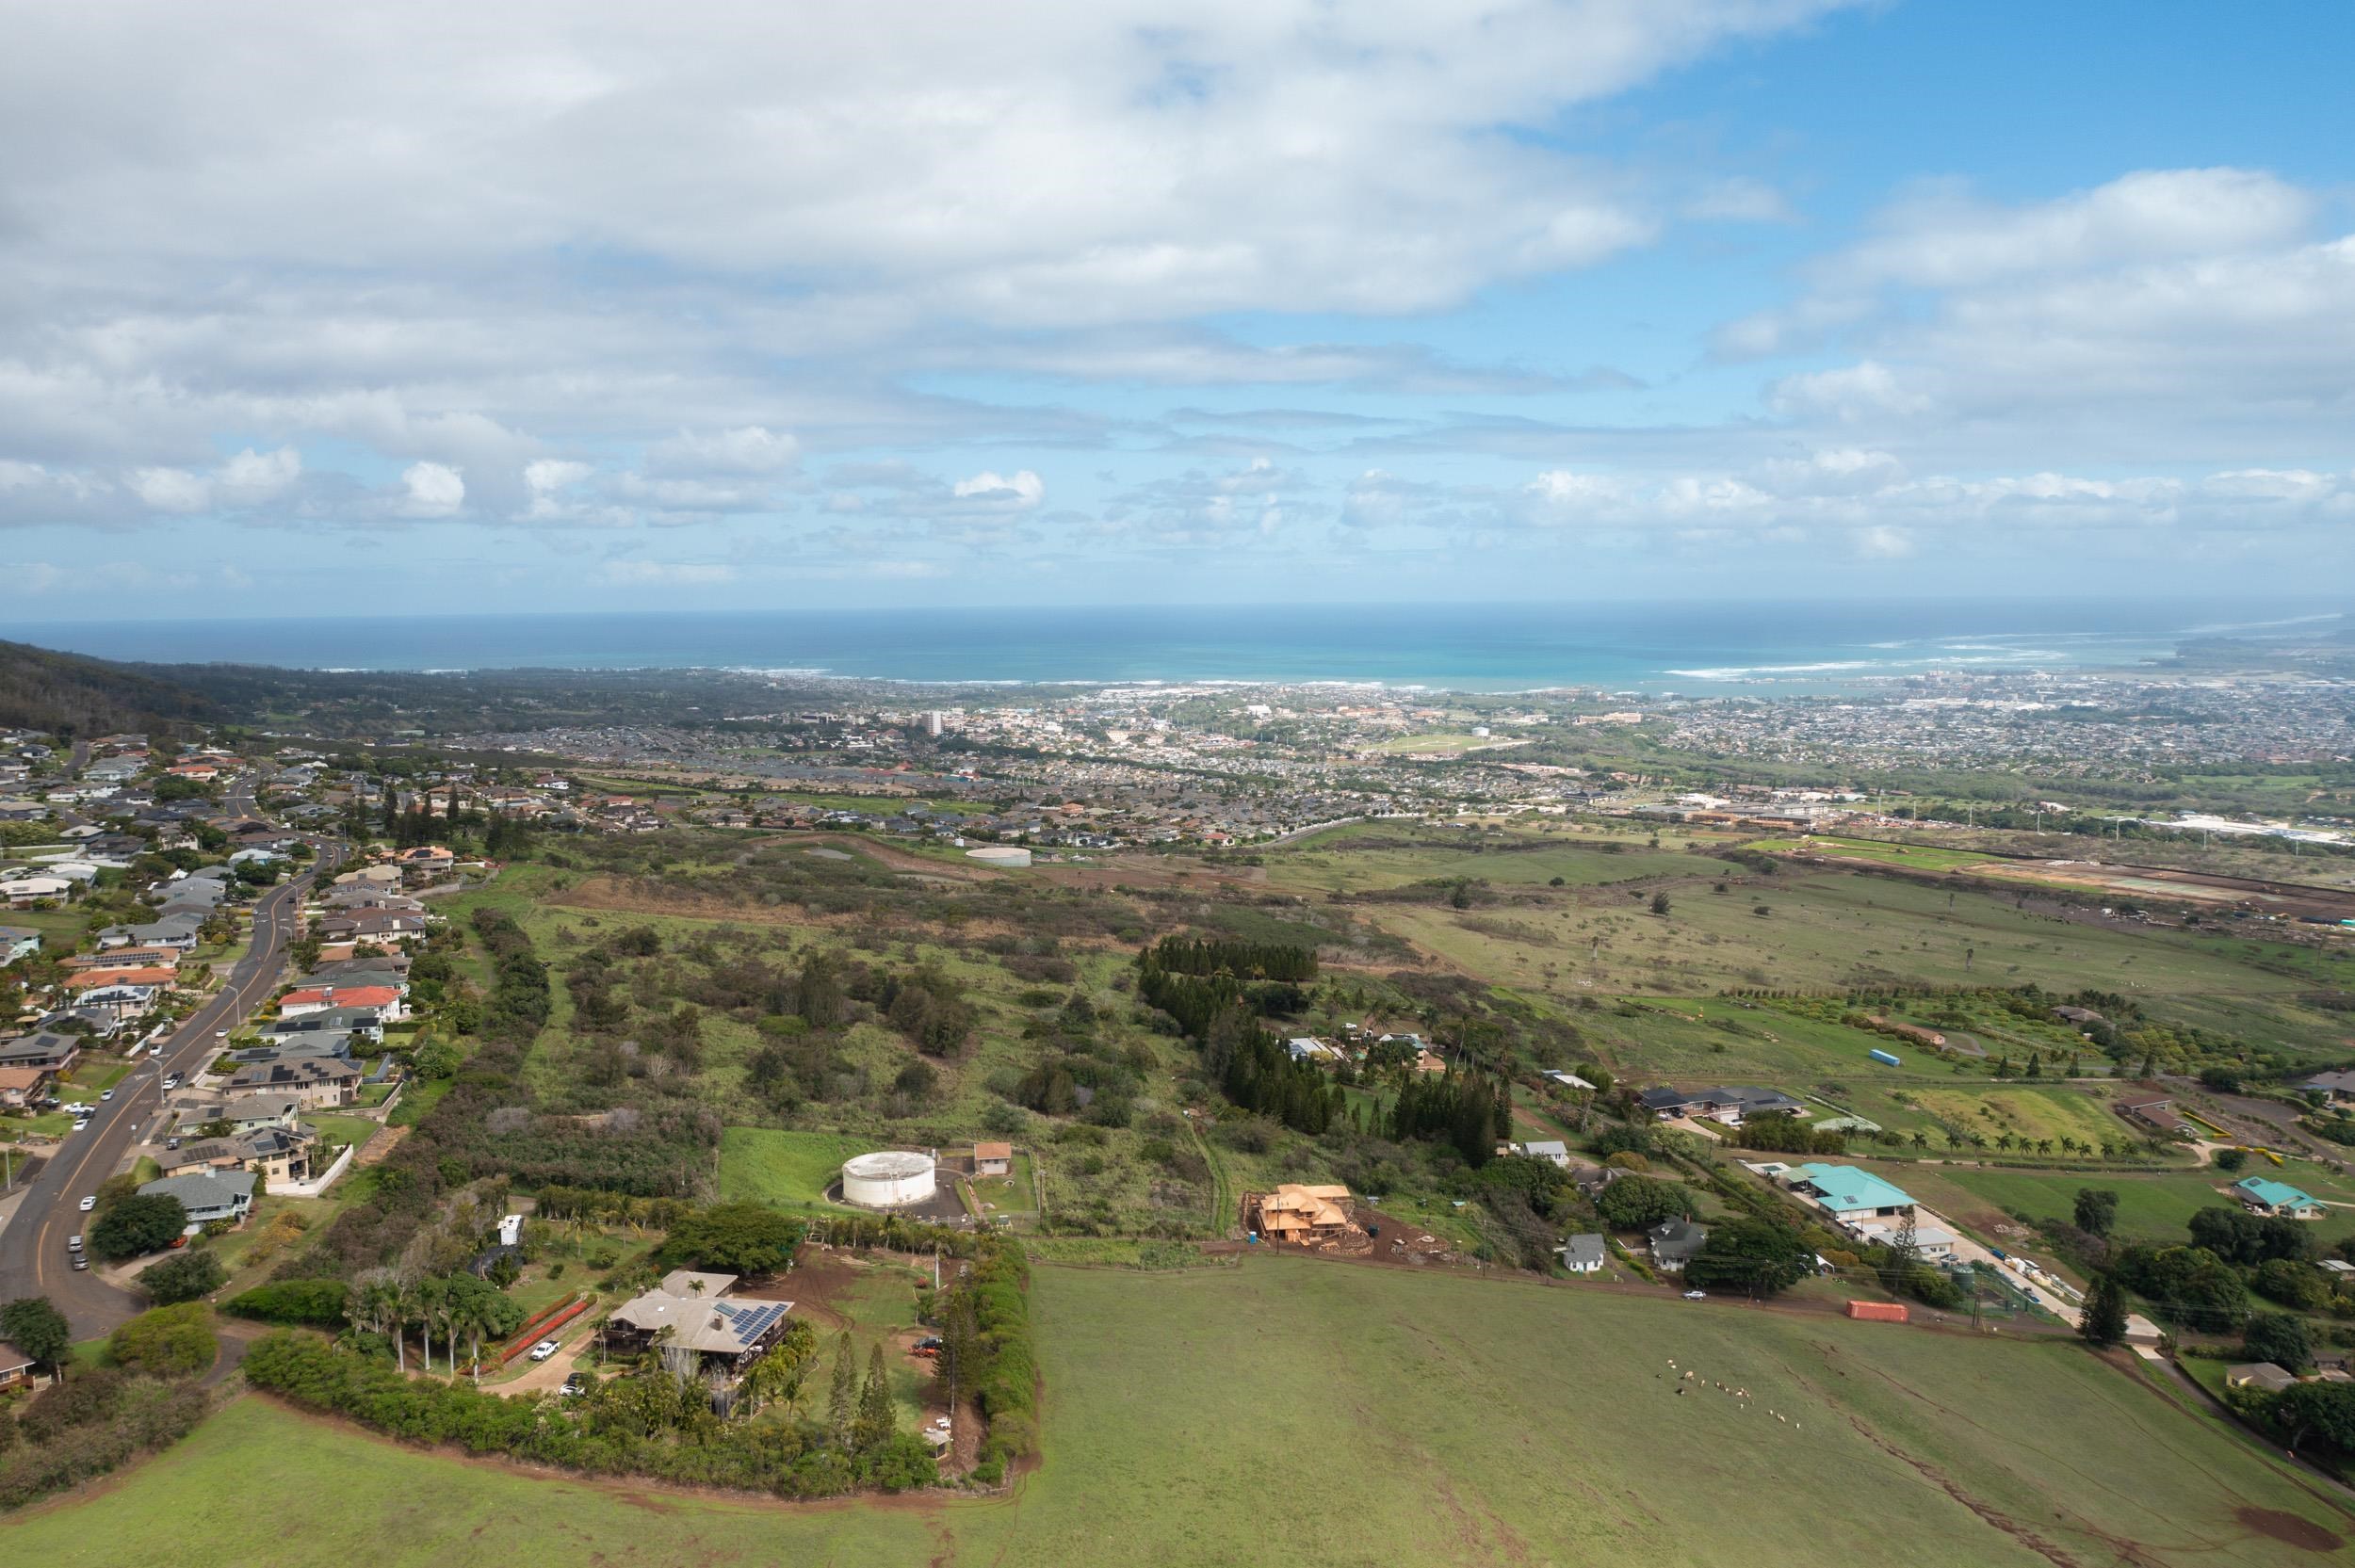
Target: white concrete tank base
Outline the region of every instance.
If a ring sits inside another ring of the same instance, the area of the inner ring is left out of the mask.
[[[1031,851],[1026,848],[1007,846],[988,846],[966,850],[966,856],[987,865],[1002,868],[1027,868],[1032,865]]]
[[[842,1169],[842,1193],[845,1203],[870,1208],[898,1208],[931,1201],[935,1191],[935,1164],[929,1155],[906,1151],[885,1151],[853,1156]]]

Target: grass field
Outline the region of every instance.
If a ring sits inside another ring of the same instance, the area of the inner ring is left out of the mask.
[[[248,1398],[101,1495],[0,1525],[0,1554],[14,1561],[208,1568],[271,1557],[405,1565],[622,1560],[642,1564],[1795,1564],[1895,1557],[1942,1568],[2131,1561],[2156,1567],[2322,1560],[2263,1533],[2257,1511],[2277,1511],[2349,1538],[2355,1523],[2242,1438],[2071,1344],[1967,1338],[1803,1316],[1286,1259],[1253,1259],[1244,1267],[1156,1275],[1040,1269],[1034,1292],[1048,1393],[1044,1463],[1011,1498],[788,1508],[535,1477],[420,1453]],[[1324,1483],[1319,1506],[1271,1498],[1266,1481],[1309,1456]],[[252,1498],[332,1496],[334,1505],[255,1512]],[[1270,1324],[1315,1325],[1271,1350]],[[1701,1379],[1675,1394],[1668,1358]]]
[[[788,1206],[826,1206],[824,1192],[848,1158],[882,1146],[874,1140],[849,1135],[729,1126],[723,1132],[720,1176],[721,1197],[729,1201],[750,1199]]]

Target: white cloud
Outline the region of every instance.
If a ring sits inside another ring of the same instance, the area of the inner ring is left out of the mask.
[[[1007,477],[991,471],[985,471],[953,483],[952,493],[958,499],[987,507],[1010,509],[1026,509],[1036,506],[1044,497],[1045,486],[1037,474],[1025,468]]]
[[[283,446],[265,454],[247,447],[221,464],[216,475],[216,489],[221,501],[232,506],[249,506],[273,499],[290,490],[301,477],[302,465],[300,454],[292,446]]]
[[[402,515],[419,518],[441,518],[455,514],[464,503],[467,489],[461,474],[454,468],[433,461],[418,461],[403,471],[401,477],[406,493],[398,509]]]
[[[180,469],[156,467],[133,470],[126,477],[131,490],[149,507],[161,512],[192,513],[207,510],[211,504],[212,485],[207,477]]]

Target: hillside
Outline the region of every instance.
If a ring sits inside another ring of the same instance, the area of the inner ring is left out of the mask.
[[[13,642],[0,642],[0,725],[80,736],[120,731],[168,732],[187,724],[220,721],[225,716],[215,701],[165,676],[102,660]]]

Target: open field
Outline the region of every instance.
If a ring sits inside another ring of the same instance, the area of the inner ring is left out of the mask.
[[[719,1192],[723,1201],[755,1200],[788,1207],[826,1207],[825,1189],[836,1177],[845,1159],[883,1146],[878,1140],[849,1135],[730,1126],[723,1131]]]
[[[11,1560],[203,1568],[272,1555],[400,1565],[622,1560],[653,1565],[798,1561],[865,1564],[1521,1563],[1806,1563],[1892,1556],[1940,1565],[2268,1564],[2311,1560],[2355,1534],[2355,1522],[2256,1447],[2071,1344],[1979,1339],[1805,1316],[1299,1260],[1253,1258],[1245,1267],[1157,1275],[1040,1269],[1034,1291],[1048,1392],[1044,1463],[1011,1498],[786,1507],[535,1477],[414,1451],[249,1398],[103,1493],[0,1526],[0,1548]],[[1333,1485],[1325,1506],[1267,1506],[1265,1481],[1309,1453]],[[253,1512],[254,1495],[333,1496],[335,1506]],[[1319,1324],[1270,1354],[1269,1324]],[[1667,1360],[1699,1374],[1679,1396]],[[2302,1528],[2314,1547],[2294,1551],[2279,1537]]]

